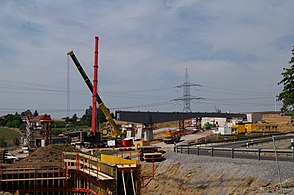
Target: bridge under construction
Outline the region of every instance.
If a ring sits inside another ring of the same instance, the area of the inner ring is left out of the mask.
[[[146,125],[152,125],[156,123],[166,122],[171,121],[175,121],[189,119],[193,118],[212,117],[231,118],[235,118],[246,119],[246,114],[238,113],[233,113],[201,112],[145,112],[137,111],[139,112],[131,111],[116,111],[115,115],[117,120],[142,123]]]

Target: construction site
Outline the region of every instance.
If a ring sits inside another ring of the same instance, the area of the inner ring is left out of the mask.
[[[70,146],[61,145],[57,144],[38,149],[20,162],[12,164],[2,164],[1,167],[1,183],[0,183],[2,191],[14,193],[17,192],[20,194],[70,194],[74,193],[85,194],[140,194],[141,185],[140,182],[140,166],[136,160],[131,160],[103,154],[98,158],[84,153]]]
[[[98,42],[99,38],[95,36],[94,67],[94,78],[92,83],[85,72],[72,51],[68,52],[89,89],[92,97],[92,114],[91,133],[85,136],[79,141],[72,144],[65,136],[54,138],[51,135],[51,128],[53,121],[50,115],[45,114],[37,117],[27,116],[22,119],[26,125],[25,134],[22,147],[22,153],[27,154],[25,158],[18,162],[6,160],[7,150],[1,150],[0,185],[0,191],[19,194],[121,194],[141,194],[142,179],[141,174],[140,159],[139,155],[141,155],[141,160],[145,160],[145,154],[149,154],[148,158],[153,161],[162,159],[163,153],[157,152],[156,148],[149,148],[148,152],[142,152],[136,151],[137,156],[137,160],[132,160],[131,154],[126,159],[117,155],[109,155],[105,154],[93,155],[94,152],[100,148],[110,147],[110,153],[122,143],[126,146],[131,146],[130,141],[120,141],[124,136],[122,130],[118,128],[104,103],[97,92],[98,49]],[[97,103],[111,127],[111,130],[104,135],[98,130],[97,123]],[[91,153],[80,150],[85,147],[84,142],[89,143],[87,148],[92,148]],[[37,140],[35,135],[40,133],[42,130],[42,140]],[[140,141],[136,148],[146,145],[146,142]],[[106,145],[103,145],[102,140],[103,136],[107,136]],[[78,139],[83,136],[78,134]]]
[[[244,127],[243,118],[230,118],[230,124],[236,121],[237,125],[230,125],[230,131],[226,131],[228,118],[218,118],[198,117],[188,122],[183,120],[175,120],[166,124],[140,125],[135,126],[127,124],[119,128],[97,91],[98,51],[98,44],[99,38],[95,36],[94,63],[94,77],[92,83],[72,50],[66,54],[71,58],[89,90],[92,97],[92,107],[91,130],[89,134],[85,132],[67,132],[57,137],[51,135],[52,125],[54,121],[51,116],[46,114],[35,117],[27,116],[22,119],[26,126],[21,151],[24,156],[21,160],[6,160],[7,149],[2,149],[0,155],[1,164],[0,171],[0,184],[1,194],[32,194],[49,195],[54,194],[58,195],[75,194],[95,195],[110,194],[117,195],[122,194],[126,195],[155,194],[234,194],[262,193],[272,191],[279,193],[282,187],[275,184],[279,181],[275,178],[274,165],[270,162],[262,163],[254,161],[246,161],[245,166],[241,160],[220,158],[214,159],[207,157],[193,157],[186,154],[178,154],[174,152],[177,144],[189,144],[218,137],[219,135],[237,137],[235,135],[257,133],[261,134],[280,133],[281,128],[286,133],[294,132],[289,117],[276,117],[276,113],[260,115],[254,114],[260,120],[266,120],[272,123],[268,128],[264,123],[254,123],[256,129]],[[102,111],[110,128],[102,132],[97,125],[97,107]],[[286,173],[282,179],[290,188],[294,187],[294,174]],[[212,126],[214,130],[203,130],[204,123]],[[287,168],[292,166],[294,162],[283,162],[283,166]],[[42,134],[42,139],[36,139],[37,134]],[[288,147],[290,143],[286,142],[283,147]],[[154,129],[159,129],[156,135]],[[267,165],[272,168],[267,171]],[[284,121],[278,124],[277,121]],[[185,128],[189,126],[189,131]],[[254,175],[257,171],[259,175]],[[166,128],[161,131],[162,127]],[[212,113],[216,115],[220,113]]]

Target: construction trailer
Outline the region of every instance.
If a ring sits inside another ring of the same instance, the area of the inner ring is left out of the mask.
[[[62,162],[40,162],[36,163],[32,162],[11,164],[1,164],[0,169],[0,190],[6,192],[24,194],[29,194],[33,195],[37,194],[44,195],[54,194],[58,195],[77,194],[88,194],[92,195],[105,194],[111,194],[115,195],[124,194],[141,194],[141,174],[140,165],[136,161],[120,158],[113,156],[103,155],[99,158],[77,152],[63,152]]]
[[[242,124],[238,124],[232,125],[232,134],[238,134],[255,133],[277,133],[279,129],[279,128],[278,124],[272,123],[244,123]]]

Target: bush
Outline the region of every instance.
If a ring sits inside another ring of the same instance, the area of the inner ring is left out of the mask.
[[[51,135],[56,136],[63,133],[64,132],[60,129],[52,129],[51,134]]]
[[[211,129],[211,124],[208,122],[206,122],[203,126],[204,129],[206,130]]]

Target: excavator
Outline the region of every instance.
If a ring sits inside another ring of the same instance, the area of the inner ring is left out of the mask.
[[[103,102],[101,98],[98,94],[96,94],[97,98],[97,102],[100,109],[103,113],[104,114],[106,119],[109,123],[113,130],[112,137],[113,138],[115,139],[121,136],[121,131],[117,126],[111,115],[109,111]],[[66,54],[70,56],[77,68],[84,80],[88,87],[91,92],[92,94],[93,92],[93,85],[89,79],[87,75],[82,67],[79,62],[73,51],[70,51]]]

